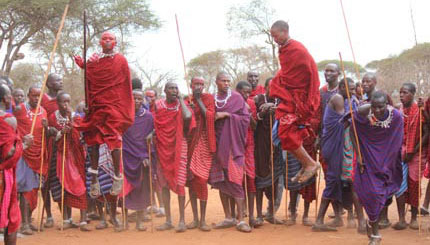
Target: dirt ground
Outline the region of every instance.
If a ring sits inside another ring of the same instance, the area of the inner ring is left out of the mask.
[[[367,236],[358,234],[355,229],[339,228],[339,232],[325,233],[312,232],[310,228],[301,225],[301,213],[303,209],[303,204],[301,200],[299,211],[298,224],[290,227],[265,223],[263,227],[255,229],[250,233],[246,234],[238,232],[235,228],[205,232],[197,230],[189,230],[184,233],[176,233],[172,230],[163,232],[150,232],[151,222],[145,224],[149,229],[145,232],[136,232],[134,223],[130,223],[130,229],[120,233],[115,233],[111,227],[100,231],[94,228],[98,221],[92,221],[90,225],[94,231],[84,233],[75,228],[61,232],[55,227],[36,234],[18,239],[18,245],[29,245],[42,244],[46,245],[55,244],[67,245],[86,244],[96,245],[123,244],[133,245],[142,244],[172,245],[193,244],[282,244],[325,245],[339,244],[344,245],[367,244]],[[402,231],[396,231],[390,228],[381,231],[383,238],[383,244],[430,244],[430,234],[427,230],[430,223],[430,217],[422,217],[423,229],[421,236],[417,231],[409,229]],[[217,190],[210,190],[209,195],[207,219],[208,224],[219,222],[223,219],[223,213]],[[178,216],[178,209],[177,198],[171,197],[173,221],[177,224]],[[398,220],[396,204],[392,204],[389,210],[389,218],[393,224]],[[285,194],[284,199],[276,217],[283,219],[285,215]],[[192,217],[190,204],[186,210],[186,222],[191,221]],[[310,209],[310,217],[313,221],[315,215],[315,206],[313,202]],[[59,225],[60,215],[58,210],[54,210],[56,224]],[[154,226],[161,225],[165,218],[155,218]],[[79,212],[75,210],[73,216],[75,221],[79,221]],[[423,184],[423,192],[427,184],[427,180]],[[264,211],[267,204],[267,201],[264,206]],[[321,190],[324,187],[322,182]]]

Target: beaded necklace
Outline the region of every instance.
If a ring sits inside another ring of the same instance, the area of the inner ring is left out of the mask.
[[[167,107],[166,103],[165,105],[165,100],[162,100],[161,103],[162,107],[166,109],[166,110],[177,111],[178,111],[179,107],[179,103],[175,104],[177,105],[173,107]]]
[[[389,115],[386,119],[382,121],[377,118],[376,117],[372,111],[371,109],[369,112],[368,118],[369,120],[371,125],[375,127],[385,128],[389,128],[393,118],[393,109],[392,105],[387,107]]]
[[[226,103],[227,105],[228,100],[231,96],[232,92],[231,93],[231,89],[228,89],[226,98],[221,100],[219,99],[218,98],[218,92],[216,92],[215,97],[215,102],[216,102],[215,104],[216,108],[220,109],[225,107]],[[217,104],[222,104],[220,105]]]

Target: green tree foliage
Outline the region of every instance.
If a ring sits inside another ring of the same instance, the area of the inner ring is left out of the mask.
[[[430,92],[430,43],[422,43],[404,51],[400,54],[383,59],[370,62],[366,65],[366,68],[376,70],[378,75],[378,86],[395,95],[397,95],[402,83],[407,82],[411,82],[417,84],[417,96],[428,96]]]
[[[357,80],[355,66],[353,61],[343,61],[345,72],[348,76],[353,75]],[[341,70],[340,60],[324,60],[319,62],[318,61],[317,66],[319,71],[324,71],[326,65],[332,63],[334,63],[338,65]],[[357,64],[360,74],[366,72],[366,68],[365,70],[361,65]]]
[[[274,21],[275,9],[271,8],[266,0],[253,0],[248,3],[231,7],[227,14],[227,30],[234,35],[244,40],[261,36],[265,37],[265,41],[271,48],[271,62],[267,68],[274,74],[278,69],[277,51],[276,53],[277,46],[270,34],[270,28]]]
[[[191,59],[187,66],[189,70],[188,73],[189,79],[194,76],[199,76],[204,78],[207,83],[206,86],[209,91],[213,92],[216,86],[215,83],[216,74],[221,71],[227,72],[232,78],[232,88],[239,81],[246,80],[247,72],[252,70],[260,73],[260,82],[271,75],[272,71],[268,68],[272,62],[270,52],[266,47],[253,46],[240,48],[224,50],[218,50],[205,53]]]

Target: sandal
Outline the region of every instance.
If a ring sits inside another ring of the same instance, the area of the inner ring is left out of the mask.
[[[187,227],[184,222],[180,222],[176,228],[175,230],[177,233],[181,233],[186,231],[187,229]]]
[[[88,223],[86,222],[81,222],[79,225],[79,227],[80,231],[87,232],[92,230],[88,227]]]
[[[409,225],[405,222],[400,222],[400,221],[396,223],[391,227],[395,230],[403,230],[407,228],[408,226]]]
[[[209,226],[204,222],[202,223],[201,221],[199,229],[202,231],[209,232],[207,231],[211,231],[211,227]]]
[[[164,231],[169,230],[174,228],[174,226],[170,223],[167,222],[157,227],[156,228],[157,231]]]
[[[146,231],[147,229],[141,222],[140,224],[136,224],[136,230],[139,231]]]
[[[108,228],[108,223],[105,221],[101,221],[96,227],[97,230],[100,230]]]
[[[54,225],[54,221],[52,217],[50,217],[46,219],[46,221],[43,226],[45,227],[43,228],[52,228]]]
[[[199,227],[199,222],[195,220],[186,225],[186,228],[189,229],[194,229]]]
[[[379,245],[381,244],[382,236],[378,235],[371,235],[370,240],[369,238],[369,243],[367,244],[372,245]]]
[[[371,238],[372,234],[372,229],[371,224],[370,226],[368,219],[366,222],[366,232],[369,239]]]
[[[304,183],[306,182],[314,176],[317,175],[319,168],[321,168],[321,166],[318,162],[314,169],[309,171],[310,170],[304,170],[300,177],[299,176],[298,183]]]
[[[302,224],[305,226],[311,227],[312,225],[313,227],[313,222],[311,222],[309,218],[303,218],[302,220]]]
[[[236,228],[237,230],[242,232],[249,233],[252,231],[251,227],[244,221],[240,221],[236,226]]]
[[[226,219],[222,221],[214,226],[214,229],[222,229],[234,227],[236,225],[236,221],[235,223],[234,219]]]
[[[297,183],[303,174],[304,172],[304,168],[301,168],[297,174],[293,177],[292,176],[291,180],[293,183]]]
[[[337,229],[333,227],[331,227],[325,224],[313,224],[312,229],[312,231],[317,232],[333,232],[337,231]]]

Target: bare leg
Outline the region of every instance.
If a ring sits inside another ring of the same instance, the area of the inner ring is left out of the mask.
[[[379,224],[379,229],[383,229],[387,228],[391,226],[391,224],[388,218],[388,206],[387,206],[383,208],[380,215]]]
[[[165,206],[166,222],[162,225],[157,227],[156,229],[160,231],[168,230],[173,228],[171,217],[170,200],[170,190],[167,188],[163,187],[162,190],[162,192],[163,202]]]
[[[357,214],[358,224],[357,232],[361,234],[365,234],[366,232],[366,223],[363,211],[363,208],[359,200],[357,195],[353,189],[353,203]]]
[[[407,225],[405,217],[405,208],[406,204],[405,200],[405,196],[404,194],[399,197],[396,198],[398,212],[399,218],[399,222],[398,222],[392,227],[397,230],[402,230],[407,228]]]
[[[304,201],[304,210],[302,218],[303,225],[307,226],[311,226],[312,224],[312,222],[308,220],[310,219],[308,217],[310,205],[311,203],[305,200]]]
[[[137,213],[136,225],[136,229],[139,231],[146,231],[146,227],[144,227],[143,222],[144,211],[143,210],[139,210],[135,213]]]
[[[427,215],[428,215],[429,211],[428,208],[429,210],[430,198],[430,180],[427,185],[426,192],[425,191],[425,196],[422,206],[424,209],[421,210],[421,213]]]
[[[257,220],[263,218],[262,210],[263,202],[263,190],[265,189],[257,189],[256,198]]]
[[[16,245],[17,243],[17,232],[16,232],[9,234],[8,233],[6,228],[4,235],[4,244],[7,245]]]
[[[418,209],[417,207],[411,206],[411,215],[410,228],[416,230],[420,229],[419,228],[419,225],[417,221]]]
[[[251,221],[251,226],[255,226],[255,221],[256,223],[254,216],[254,207],[255,197],[255,193],[249,192],[248,193],[248,208],[249,218]]]
[[[93,145],[95,146],[91,146],[90,157],[91,168],[94,170],[96,170],[98,169],[99,159],[99,145]],[[97,176],[96,174],[92,174],[91,183],[94,184],[95,184],[97,180]]]
[[[112,159],[114,170],[114,172],[116,176],[120,176],[120,158],[121,156],[120,149],[115,149],[111,151]]]
[[[204,231],[210,231],[211,228],[207,225],[205,219],[206,211],[207,201],[203,200],[200,200],[200,229]]]
[[[178,195],[179,210],[180,216],[179,222],[178,226],[176,230],[178,232],[182,232],[186,231],[187,228],[185,224],[185,213],[184,215],[185,209],[185,196],[182,196]],[[197,204],[196,205],[197,207]]]
[[[228,197],[229,203],[230,204],[231,216],[234,219],[238,219],[236,213],[236,204],[234,198]]]
[[[231,201],[229,197],[220,191],[219,193],[223,208],[225,216],[225,219],[232,219],[232,210],[234,213],[234,209],[235,208],[231,209]]]
[[[32,235],[33,233],[30,227],[30,221],[29,217],[30,209],[29,205],[23,194],[21,194],[20,197],[20,205],[22,222],[21,227],[21,233],[25,235]]]
[[[193,229],[198,227],[199,225],[198,209],[197,204],[197,197],[195,193],[193,191],[191,187],[189,189],[189,193],[190,199],[193,215],[193,221],[189,224],[187,226],[188,229]]]
[[[291,226],[296,224],[297,210],[297,203],[299,191],[290,191],[290,197],[289,210],[291,214],[291,215],[288,216],[288,221],[287,219],[285,223],[287,226]]]

